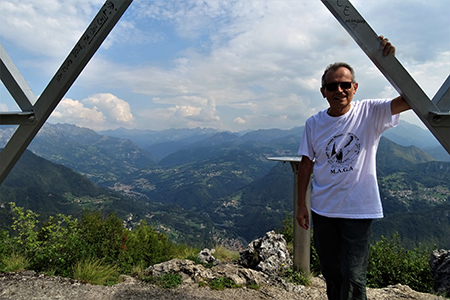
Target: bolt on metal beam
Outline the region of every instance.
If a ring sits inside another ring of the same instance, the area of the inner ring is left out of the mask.
[[[4,113],[0,114],[0,121],[1,121],[0,125],[17,125],[26,124],[30,125],[36,123],[36,118],[34,112],[13,112],[9,113]]]

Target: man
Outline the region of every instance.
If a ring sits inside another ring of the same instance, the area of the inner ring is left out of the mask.
[[[353,69],[347,63],[336,63],[329,66],[322,75],[321,95],[329,102],[329,108],[311,117],[306,121],[304,134],[298,152],[302,156],[298,177],[298,207],[296,215],[298,224],[305,229],[309,229],[309,215],[305,203],[306,191],[311,174],[314,173],[311,197],[311,206],[314,229],[314,243],[319,256],[322,273],[326,279],[328,300],[366,299],[366,275],[372,219],[383,218],[383,213],[377,183],[375,158],[380,136],[385,130],[398,124],[400,113],[410,108],[401,96],[391,100],[369,100],[358,102],[351,102],[358,88]],[[395,54],[395,49],[386,38],[380,37],[380,50],[386,56]]]

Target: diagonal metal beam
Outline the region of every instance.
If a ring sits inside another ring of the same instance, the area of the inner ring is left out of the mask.
[[[36,100],[36,96],[26,82],[1,44],[0,45],[0,78],[9,92],[21,109],[23,111],[33,111],[33,104]]]
[[[352,37],[397,91],[408,103],[417,115],[447,151],[450,153],[450,129],[449,120],[450,116],[447,110],[442,111],[440,108],[446,107],[449,101],[438,99],[431,101],[394,55],[384,56],[380,50],[380,43],[378,36],[364,19],[348,0],[321,0],[324,4]],[[448,97],[448,87],[445,89],[445,82],[441,93],[442,97]],[[435,103],[439,103],[438,107]]]
[[[31,125],[20,125],[3,150],[0,154],[0,185],[13,167],[43,125],[81,72],[98,49],[112,29],[129,6],[133,0],[107,0],[79,40],[38,99],[33,107],[36,120],[35,124]]]

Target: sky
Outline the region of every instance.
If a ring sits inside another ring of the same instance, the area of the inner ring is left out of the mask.
[[[308,117],[328,107],[327,102],[320,94],[320,78],[327,64],[343,60],[354,67],[359,85],[355,100],[374,98],[395,98],[397,93],[385,78],[328,10],[320,0],[134,0],[126,12],[61,101],[49,119],[49,123],[69,123],[99,131],[119,128],[161,130],[172,128],[192,128],[199,127],[233,131],[273,128],[288,129],[303,125]],[[101,7],[104,0],[0,0],[0,42],[36,96],[40,95]],[[396,57],[431,99],[450,73],[450,7],[447,0],[353,0],[352,3],[377,34],[386,35],[396,48]],[[0,112],[20,110],[2,83],[0,87]],[[401,116],[403,120],[425,127],[411,110]]]

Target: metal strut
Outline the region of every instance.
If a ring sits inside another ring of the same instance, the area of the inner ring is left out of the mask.
[[[450,155],[450,75],[436,94],[431,101],[394,55],[384,56],[380,50],[380,43],[378,36],[364,19],[348,0],[321,0],[324,4],[353,38],[356,42],[398,92],[407,102],[421,120]]]
[[[33,93],[14,65],[4,49],[0,46],[0,76],[3,83],[17,103],[23,112],[16,113],[0,113],[0,125],[15,124],[19,126],[0,154],[0,184],[1,184],[58,104],[113,28],[130,5],[133,0],[107,0],[60,67],[38,99]],[[35,105],[30,104],[36,100]]]

